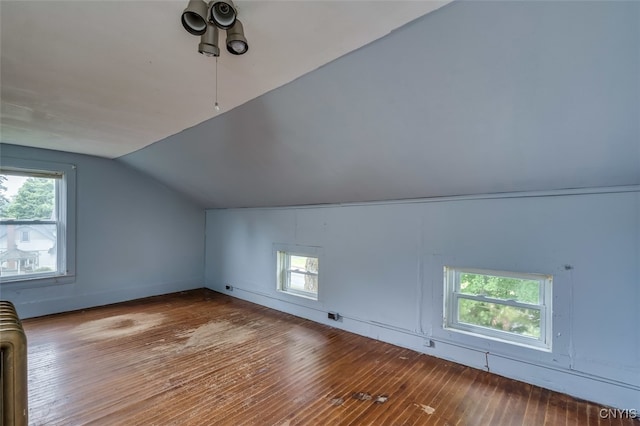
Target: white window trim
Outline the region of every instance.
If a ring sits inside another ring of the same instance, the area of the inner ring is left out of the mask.
[[[290,295],[297,297],[307,299],[316,302],[320,300],[321,289],[320,278],[320,271],[318,271],[318,288],[317,293],[308,292],[290,288],[286,286],[286,277],[283,272],[289,270],[288,265],[282,263],[288,261],[290,256],[295,256],[312,257],[318,259],[319,267],[323,263],[321,255],[322,251],[321,247],[280,244],[274,244],[274,250],[276,269],[276,288],[279,293]]]
[[[0,172],[12,173],[19,172],[24,172],[31,175],[41,172],[44,177],[56,175],[60,177],[56,185],[56,214],[58,254],[58,270],[50,274],[29,274],[5,277],[0,277],[0,284],[4,285],[18,286],[62,284],[73,282],[76,274],[76,166],[71,164],[23,159],[3,156],[0,160]],[[52,221],[31,221],[32,224],[44,224]]]
[[[549,275],[480,269],[444,266],[444,310],[443,327],[448,330],[488,339],[550,352],[552,347],[552,277]],[[536,310],[540,310],[540,338],[532,337],[458,321],[458,303],[459,299],[466,299]],[[519,279],[540,281],[539,296],[540,304],[533,304],[468,294],[464,294],[459,291],[460,276],[464,273],[487,275]]]

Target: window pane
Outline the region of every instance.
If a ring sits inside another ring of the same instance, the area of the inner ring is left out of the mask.
[[[55,199],[55,185],[56,179],[52,178],[32,177],[20,175],[2,174],[0,177],[0,215],[3,219],[26,220],[48,220],[55,219],[55,208],[56,204]]]
[[[318,259],[313,257],[309,257],[296,255],[290,255],[290,266],[291,270],[296,271],[301,271],[314,273],[318,273]]]
[[[307,258],[303,256],[291,255],[290,256],[290,266],[292,270],[305,270],[305,263]]]
[[[310,293],[313,295],[317,295],[318,289],[318,258],[305,256],[287,254],[289,261],[289,270],[286,271],[287,281],[284,287],[287,289]]]
[[[318,277],[301,273],[294,272],[290,272],[289,288],[306,292],[317,293],[318,285]]]
[[[12,224],[1,224],[0,229],[0,272],[3,277],[28,274],[45,274],[57,271],[57,228],[55,224],[40,225]],[[25,240],[23,236],[28,233],[29,238]]]
[[[483,295],[489,297],[507,300],[514,300],[525,303],[540,304],[540,282],[536,280],[532,280],[513,278],[467,273],[460,273],[460,292],[464,294]]]
[[[458,299],[458,322],[480,326],[536,338],[540,338],[540,310],[515,307],[498,304],[465,299]]]
[[[304,274],[299,273],[295,272],[291,272],[289,276],[290,276],[289,284],[289,288],[301,291],[305,291],[305,279],[306,275]]]

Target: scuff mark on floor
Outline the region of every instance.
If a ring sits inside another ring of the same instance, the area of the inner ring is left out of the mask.
[[[435,409],[429,406],[424,404],[420,404],[414,403],[415,406],[419,408],[426,413],[430,415],[434,413],[435,411]]]
[[[135,313],[133,314],[119,315],[86,322],[77,326],[73,329],[73,333],[77,335],[84,340],[103,340],[124,337],[134,335],[145,331],[163,322],[164,315],[159,313],[152,314],[142,313]]]
[[[408,357],[402,356],[400,356],[399,359],[404,360],[408,360]]]
[[[375,398],[374,403],[378,404],[382,404],[386,402],[390,398],[386,395],[380,395]]]
[[[330,403],[334,406],[339,406],[343,404],[344,403],[344,399],[340,397],[336,397],[336,398],[331,399]]]
[[[248,327],[241,325],[236,325],[226,321],[213,321],[181,334],[176,337],[188,337],[188,339],[184,344],[184,348],[194,347],[197,348],[217,346],[227,346],[240,344],[250,339],[254,336],[255,332]]]
[[[371,394],[363,392],[357,392],[359,393],[354,393],[352,394],[352,398],[362,401],[369,400],[373,399],[372,398]]]
[[[222,321],[211,321],[193,329],[178,331],[174,336],[181,341],[164,344],[154,344],[151,349],[154,351],[170,351],[181,352],[185,350],[201,350],[210,349],[216,351],[235,347],[255,337],[257,331],[248,326],[224,320]]]

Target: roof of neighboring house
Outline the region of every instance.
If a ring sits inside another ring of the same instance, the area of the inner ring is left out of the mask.
[[[56,241],[56,237],[53,232],[50,231],[47,227],[43,226],[35,226],[28,224],[21,224],[17,223],[13,226],[15,226],[15,231],[19,231],[17,232],[28,230],[33,230],[41,234],[47,238],[55,242]],[[5,238],[7,234],[6,228],[0,230],[0,239]]]
[[[38,257],[38,252],[20,250],[16,248],[12,248],[0,254],[0,261],[15,260],[30,259],[34,259]]]

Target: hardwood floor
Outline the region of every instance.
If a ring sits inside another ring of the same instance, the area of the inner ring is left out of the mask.
[[[599,419],[600,406],[526,384],[328,327],[206,290],[195,291],[151,298],[77,312],[24,320],[29,346],[29,418],[32,425],[250,425],[610,425],[639,425],[633,420]]]

